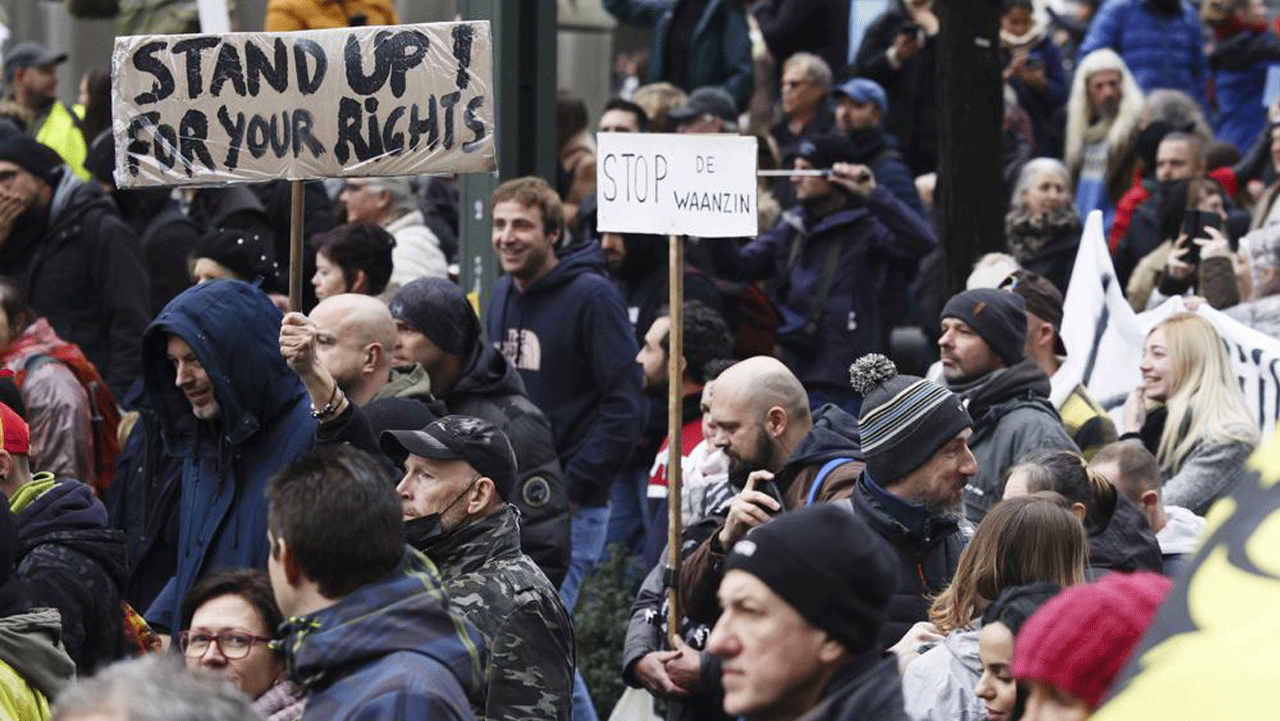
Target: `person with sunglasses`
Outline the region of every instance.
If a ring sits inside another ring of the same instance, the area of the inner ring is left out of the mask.
[[[301,717],[304,704],[304,690],[288,679],[285,661],[282,655],[269,646],[284,618],[275,600],[267,573],[254,569],[221,569],[201,579],[186,596],[181,608],[182,631],[175,638],[188,670],[209,672],[224,677],[254,702],[254,708],[268,721],[295,721]]]

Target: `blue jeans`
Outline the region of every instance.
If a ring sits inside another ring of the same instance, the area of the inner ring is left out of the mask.
[[[583,507],[571,515],[571,558],[568,571],[559,591],[566,610],[572,615],[583,580],[600,560],[604,550],[609,519],[609,506],[597,507]],[[575,670],[573,701],[574,721],[599,721],[581,673]]]
[[[618,473],[611,490],[609,503],[610,511],[607,534],[607,546],[620,545],[625,555],[636,555],[641,552],[645,536],[649,527],[649,520],[646,513],[645,500],[649,478],[648,468],[642,469],[623,469]]]

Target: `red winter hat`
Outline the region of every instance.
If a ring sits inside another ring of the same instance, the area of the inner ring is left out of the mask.
[[[1173,584],[1168,578],[1152,572],[1136,572],[1131,574],[1111,573],[1094,583],[1068,588],[1040,607],[1024,624],[1016,637],[1012,673],[1020,681],[1034,680],[1050,684],[1083,700],[1092,712],[1099,707],[1106,693],[1153,620],[1161,602]]]
[[[5,451],[15,454],[29,455],[29,429],[27,423],[14,411],[6,404],[0,402],[0,443]]]

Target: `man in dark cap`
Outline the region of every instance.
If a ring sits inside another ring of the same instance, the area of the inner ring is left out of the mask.
[[[685,104],[671,110],[668,114],[668,118],[677,128],[677,132],[696,134],[737,133],[737,124],[738,112],[731,96],[722,88],[714,86],[697,88],[690,95]]]
[[[855,152],[847,137],[831,133],[799,143],[794,168],[805,173],[791,178],[799,205],[787,212],[775,227],[744,246],[715,243],[713,250],[720,273],[735,280],[748,281],[775,278],[774,299],[784,318],[777,335],[787,364],[809,391],[813,407],[832,401],[854,414],[858,398],[848,388],[846,371],[850,357],[887,348],[889,329],[881,311],[881,297],[886,277],[912,277],[919,260],[937,244],[932,231],[923,220],[879,184],[868,167],[851,164]]]
[[[87,140],[84,136],[79,117],[68,107],[55,97],[58,83],[57,67],[67,60],[67,54],[54,52],[34,40],[17,43],[4,57],[5,82],[9,97],[29,112],[35,120],[27,130],[33,138],[54,149],[75,174],[85,180],[89,177],[84,165],[87,152]]]
[[[77,179],[52,149],[25,135],[0,140],[0,273],[15,278],[24,290],[26,303],[47,319],[60,337],[79,346],[112,388],[116,398],[123,398],[130,384],[140,374],[140,338],[150,317],[149,282],[138,238],[120,217],[113,204],[96,185]]]
[[[391,382],[377,394],[378,399],[411,395],[441,403],[442,412],[475,416],[493,423],[509,438],[518,459],[517,479],[508,501],[520,510],[522,548],[558,586],[567,571],[569,556],[569,503],[550,426],[543,412],[527,397],[521,378],[502,355],[482,339],[477,315],[460,287],[445,279],[426,277],[401,286],[389,304],[399,338],[392,355],[393,371]]]
[[[973,434],[969,444],[978,463],[978,473],[964,489],[965,514],[972,523],[978,523],[990,507],[999,501],[1002,472],[1034,450],[1079,450],[1064,429],[1057,411],[1049,401],[1050,384],[1048,376],[1024,351],[1027,324],[1025,303],[1019,294],[988,288],[966,290],[948,300],[941,315],[941,335],[938,341],[944,378],[949,389],[964,399],[973,422]]]
[[[407,471],[396,487],[403,504],[407,541],[434,561],[450,598],[449,609],[474,624],[484,637],[487,653],[483,704],[473,709],[478,717],[498,721],[533,719],[564,721],[571,720],[574,656],[572,625],[555,588],[520,548],[518,513],[508,502],[516,491],[517,461],[505,434],[488,421],[468,416],[450,414],[418,430],[384,431],[380,439],[386,453],[403,461]]]
[[[708,641],[708,650],[723,661],[724,710],[729,716],[754,721],[816,721],[821,719],[894,721],[906,718],[896,662],[883,656],[879,640],[894,574],[890,551],[870,528],[844,504],[820,504],[791,512],[752,530],[728,555],[719,593],[723,611]]]

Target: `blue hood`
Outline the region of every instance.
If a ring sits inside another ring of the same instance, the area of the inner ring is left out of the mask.
[[[259,288],[237,280],[216,280],[191,287],[173,299],[147,329],[143,337],[143,377],[147,395],[161,420],[166,449],[171,455],[188,456],[194,445],[196,421],[188,401],[175,384],[175,371],[167,356],[167,339],[172,333],[187,341],[208,374],[221,410],[221,431],[228,445],[241,445],[272,420],[293,406],[305,393],[304,386],[279,353],[279,330],[283,316]]]

